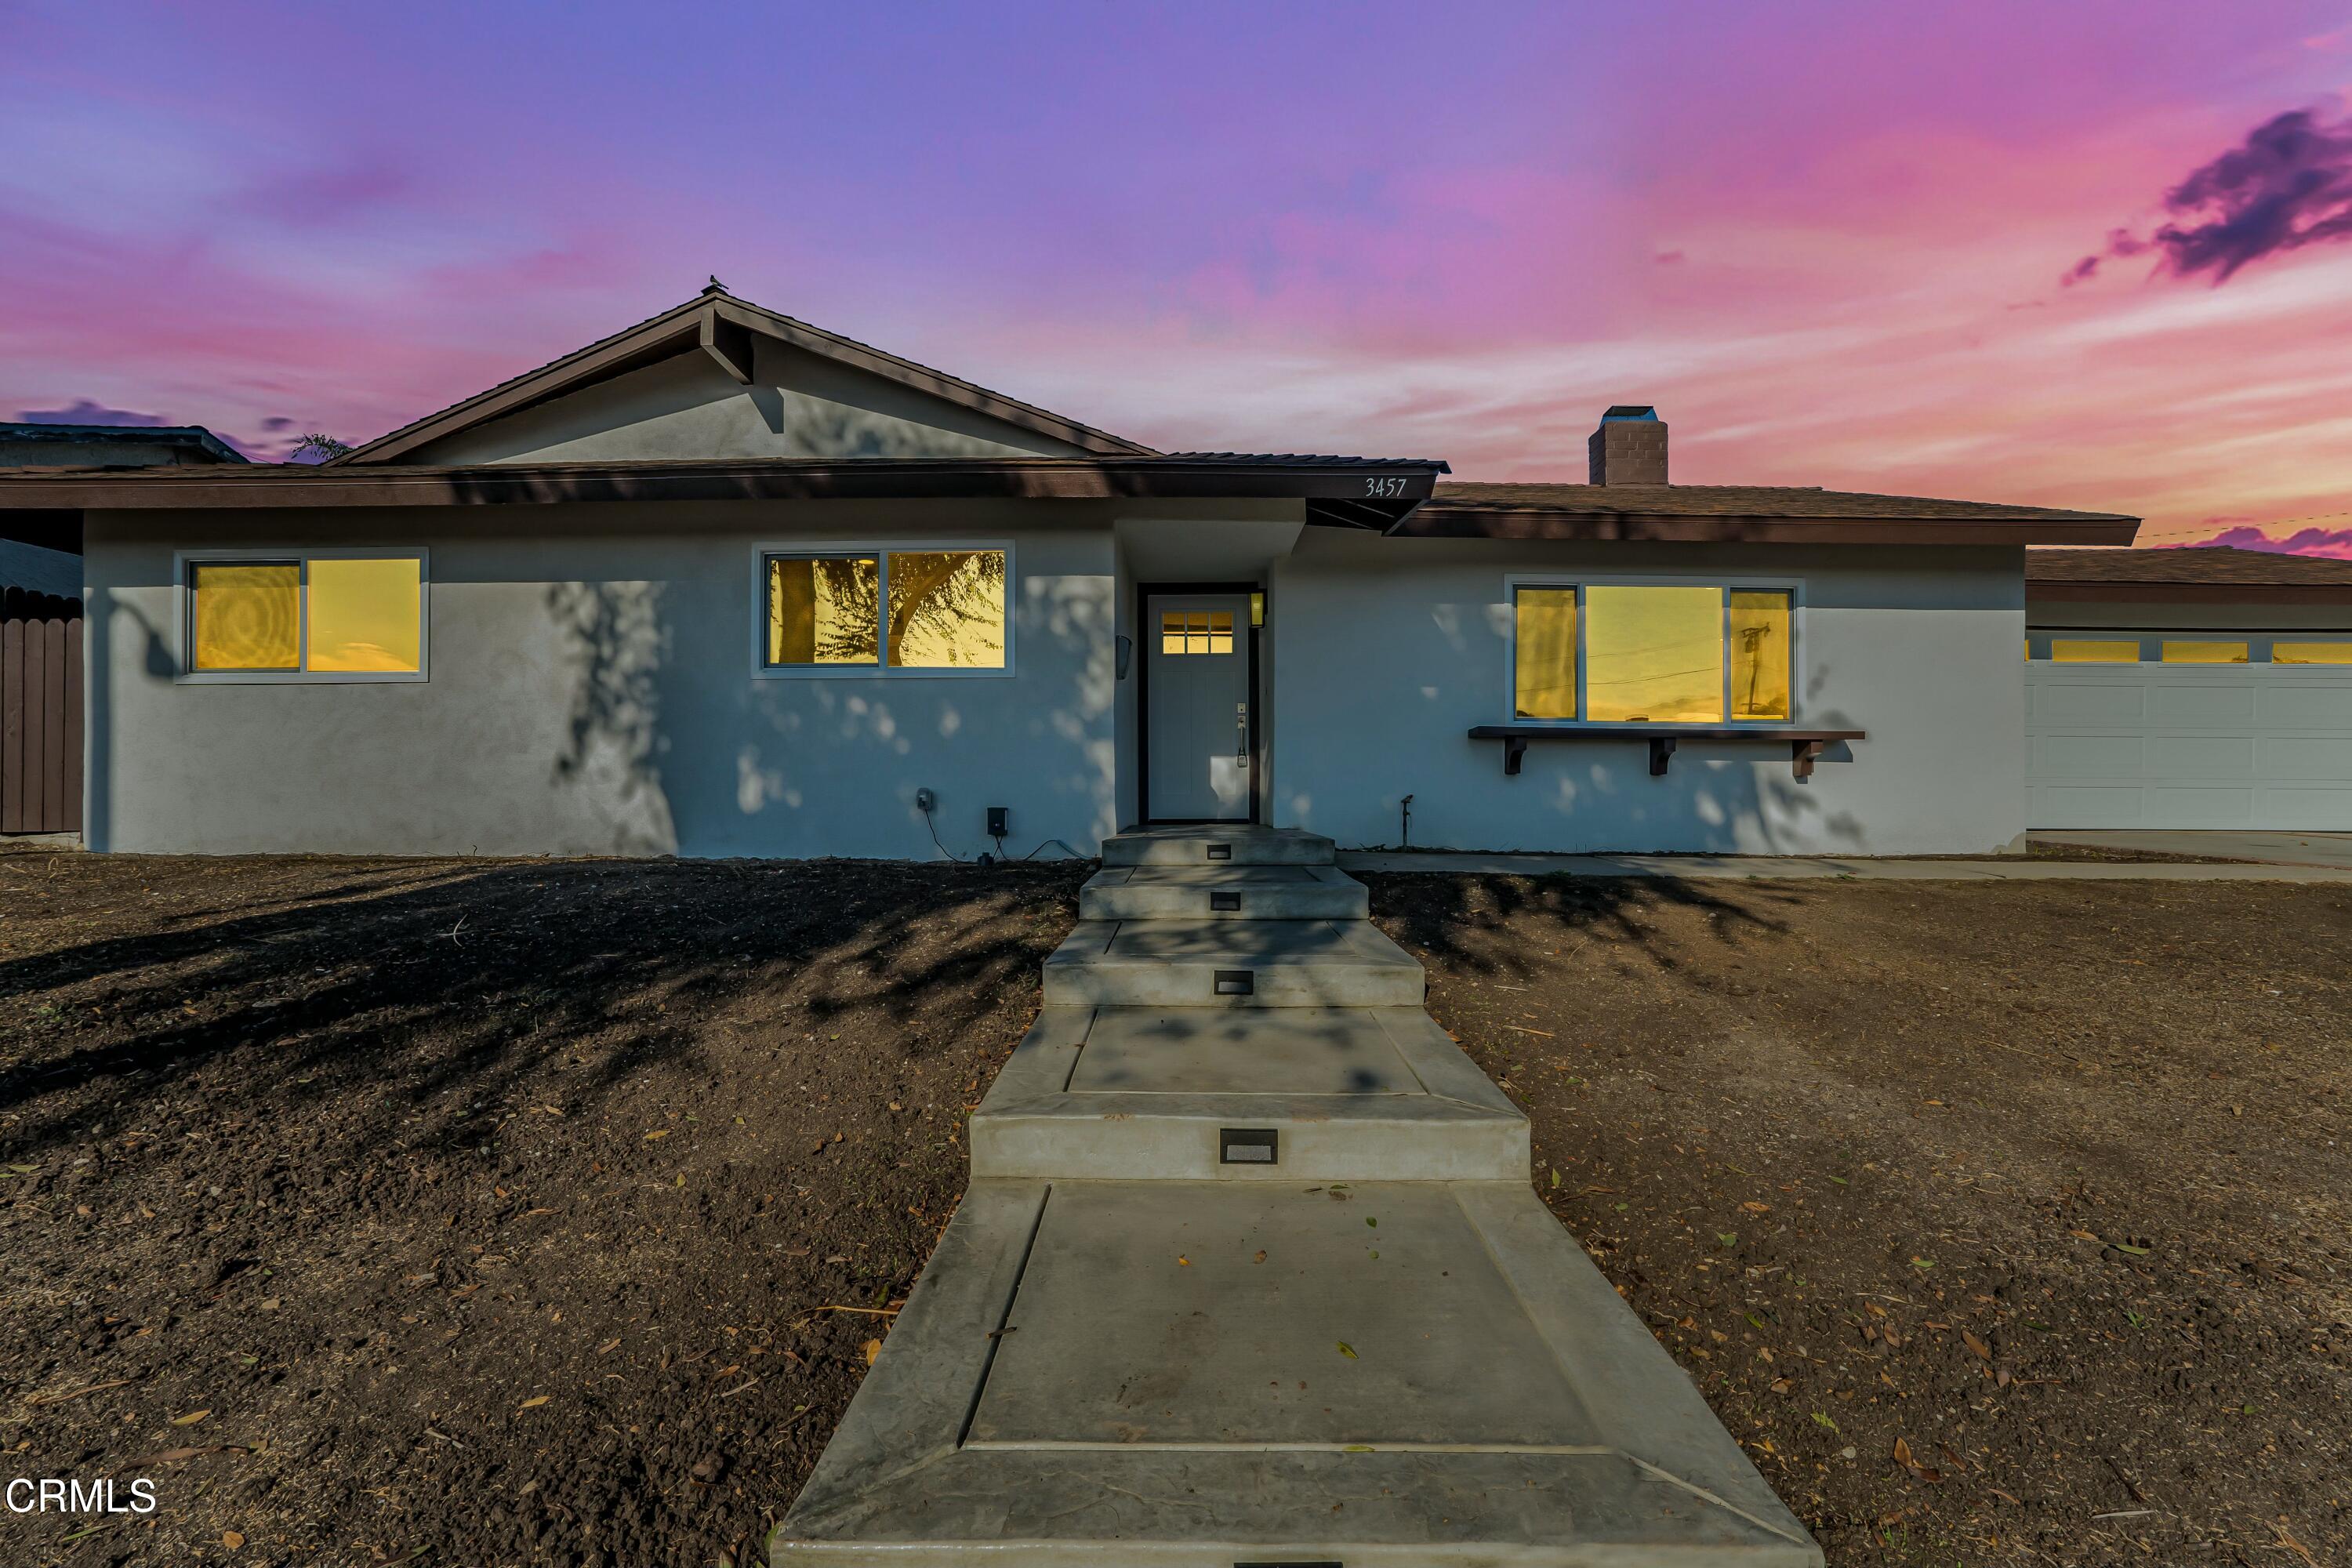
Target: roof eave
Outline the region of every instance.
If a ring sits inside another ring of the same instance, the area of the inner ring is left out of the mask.
[[[2052,582],[2029,579],[2026,585],[2027,605],[2145,603],[2173,604],[2352,605],[2352,584],[2194,582]]]
[[[2054,514],[2042,517],[1975,519],[1879,517],[1803,518],[1788,516],[1580,512],[1542,509],[1474,508],[1438,501],[1422,507],[1389,531],[1402,537],[1507,540],[1787,543],[1952,544],[2129,544],[2140,520],[2111,514]]]
[[[1218,499],[1301,500],[1321,503],[1355,502],[1374,492],[1400,511],[1424,500],[1444,466],[1423,460],[1335,464],[1175,460],[1157,458],[1015,458],[1012,459],[841,459],[646,464],[489,465],[461,468],[380,466],[257,468],[236,477],[195,469],[0,476],[0,509],[176,510],[517,505],[646,501],[984,498],[1026,500]]]

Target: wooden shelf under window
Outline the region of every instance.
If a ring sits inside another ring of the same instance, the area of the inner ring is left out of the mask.
[[[1756,742],[1790,746],[1793,777],[1808,780],[1823,748],[1830,742],[1866,739],[1864,731],[1762,725],[1559,725],[1521,723],[1471,726],[1466,734],[1472,740],[1498,740],[1504,742],[1504,773],[1519,774],[1525,752],[1529,742],[1646,741],[1651,776],[1664,776],[1678,742]]]

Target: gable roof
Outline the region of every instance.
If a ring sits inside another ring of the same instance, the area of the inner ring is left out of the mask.
[[[751,338],[762,336],[1089,452],[1105,456],[1152,456],[1152,449],[891,353],[734,298],[714,280],[698,297],[341,454],[325,466],[358,466],[394,461],[428,443],[677,355],[698,351],[707,353],[740,383],[751,380]]]
[[[2036,550],[2028,552],[2025,571],[2029,597],[2037,600],[2102,601],[2352,603],[2352,561],[2210,545],[2127,550]]]
[[[1403,536],[1525,539],[1910,543],[2129,543],[2140,521],[2128,515],[1796,487],[1445,482],[1436,486],[1433,499],[1391,531]]]

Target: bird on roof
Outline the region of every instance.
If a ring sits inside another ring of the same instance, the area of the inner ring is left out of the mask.
[[[727,292],[724,285],[713,274],[709,277],[709,281],[702,292],[708,293],[723,293]]]

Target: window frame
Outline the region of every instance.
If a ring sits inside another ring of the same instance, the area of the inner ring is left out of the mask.
[[[175,685],[423,683],[429,679],[432,576],[429,548],[422,545],[380,546],[328,546],[244,547],[174,551],[173,559]],[[195,667],[195,569],[202,565],[295,563],[298,567],[297,657],[308,663],[311,560],[415,560],[418,568],[418,668],[414,671],[337,671],[307,669],[198,670]]]
[[[977,679],[1012,678],[1016,672],[1017,556],[1013,542],[1000,539],[940,540],[864,540],[849,541],[785,541],[758,542],[751,550],[751,676],[756,679]],[[1000,551],[1005,557],[1003,619],[1004,661],[1001,668],[939,668],[892,666],[887,634],[889,557],[898,553],[972,552]],[[771,664],[766,660],[769,561],[778,558],[834,558],[870,554],[877,559],[879,579],[877,588],[877,662],[870,664]]]
[[[1748,575],[1576,574],[1525,572],[1505,574],[1503,669],[1509,724],[1565,730],[1681,730],[1714,728],[1769,731],[1801,723],[1806,611],[1805,582],[1800,578]],[[1594,587],[1652,587],[1715,588],[1718,594],[1717,640],[1721,654],[1720,721],[1595,721],[1589,717],[1588,590]],[[1522,588],[1574,590],[1576,612],[1576,719],[1519,717],[1517,690],[1517,594]],[[1735,661],[1730,645],[1730,602],[1733,592],[1786,593],[1790,601],[1790,715],[1774,719],[1733,719],[1732,684]]]

